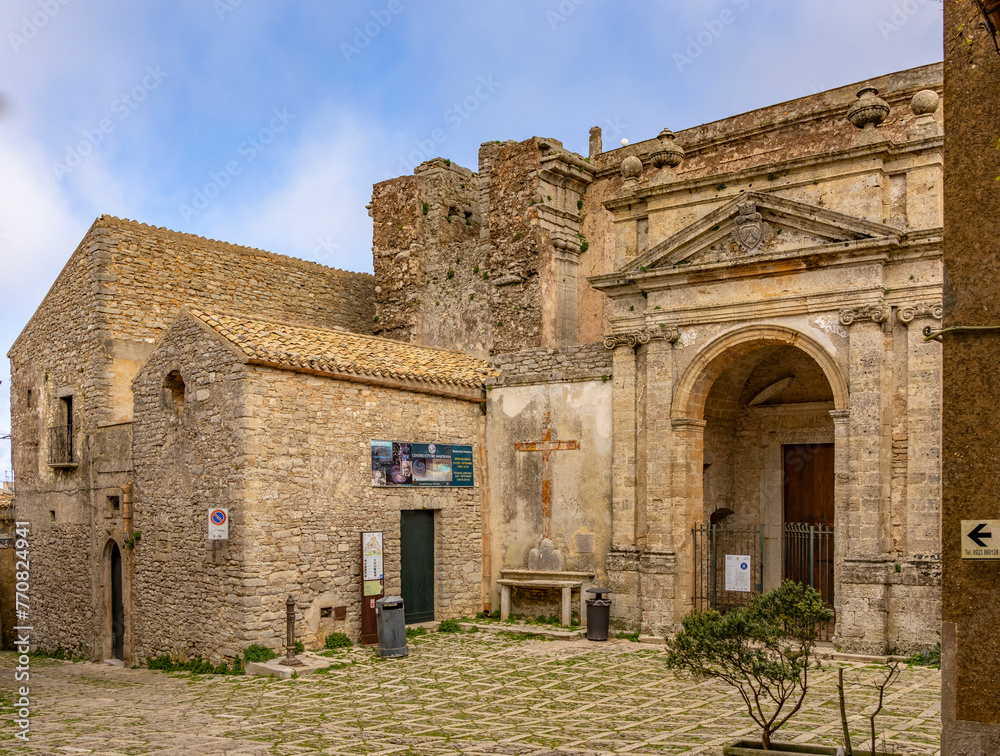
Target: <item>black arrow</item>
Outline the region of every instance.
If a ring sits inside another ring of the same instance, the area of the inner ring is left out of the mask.
[[[987,526],[986,523],[979,523],[967,536],[974,541],[979,547],[984,548],[987,546],[983,539],[992,539],[992,532],[982,532],[985,527]]]

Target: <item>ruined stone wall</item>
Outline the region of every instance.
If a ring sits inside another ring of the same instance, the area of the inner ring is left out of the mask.
[[[399,595],[400,510],[430,509],[435,511],[435,616],[437,620],[473,614],[482,607],[482,511],[480,497],[483,472],[478,459],[483,419],[480,404],[387,388],[375,387],[261,367],[254,368],[247,386],[244,428],[246,432],[245,510],[232,526],[246,547],[246,559],[258,577],[246,626],[251,637],[277,650],[284,637],[285,597],[293,593],[302,616],[297,632],[309,649],[321,646],[324,634],[336,630],[356,638],[360,631],[361,578],[360,533],[376,529],[384,532],[386,593]],[[475,488],[381,488],[372,486],[370,444],[371,439],[475,445]],[[347,606],[347,620],[320,622],[319,609],[326,606]]]
[[[438,157],[417,167],[414,176],[397,178],[374,185],[370,214],[373,220],[373,255],[375,272],[377,312],[374,333],[385,338],[464,351],[485,357],[492,345],[492,321],[489,314],[490,276],[488,247],[481,239],[482,234],[479,177],[468,170]]]
[[[261,606],[255,592],[266,581],[250,558],[251,548],[244,536],[247,519],[244,472],[250,463],[245,450],[245,433],[254,433],[261,422],[246,410],[246,370],[229,347],[188,317],[174,325],[136,378],[133,439],[135,463],[134,528],[142,537],[128,556],[132,561],[134,573],[131,586],[132,605],[125,608],[132,621],[136,660],[165,653],[182,660],[200,654],[216,663],[232,657],[256,639],[247,621]],[[230,508],[231,536],[229,542],[207,540],[207,509],[215,506]],[[173,370],[180,374],[184,385],[182,402],[164,383]]]
[[[377,285],[377,333],[388,338],[458,349],[480,355],[511,352],[528,347],[578,344],[577,305],[579,284],[577,259],[587,245],[582,229],[583,190],[594,172],[583,159],[565,150],[557,140],[534,138],[521,142],[489,142],[481,146],[478,175],[438,157],[417,167],[414,176],[394,179],[375,185],[370,209],[374,224],[374,254]]]

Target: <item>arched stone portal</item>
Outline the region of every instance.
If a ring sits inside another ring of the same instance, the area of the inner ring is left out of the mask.
[[[844,421],[849,402],[847,381],[832,355],[812,338],[794,329],[775,325],[743,327],[713,340],[693,358],[678,380],[671,407],[674,459],[675,507],[686,513],[682,529],[674,528],[674,543],[684,544],[678,557],[679,587],[686,587],[691,601],[704,591],[708,571],[717,571],[687,532],[697,523],[723,523],[747,533],[747,541],[735,553],[753,552],[754,589],[769,590],[785,578],[812,581],[832,607],[835,601],[834,540],[829,536],[800,553],[786,541],[786,532],[810,526],[832,534],[836,527],[836,503],[845,493],[836,484],[837,448],[835,420]],[[729,601],[737,604],[741,597],[718,589],[711,598],[722,608]],[[847,464],[843,448],[839,448],[841,464]]]

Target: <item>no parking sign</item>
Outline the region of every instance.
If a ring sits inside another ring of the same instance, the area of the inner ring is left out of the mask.
[[[208,536],[209,540],[224,540],[228,539],[229,531],[229,520],[227,508],[210,508],[208,511]]]

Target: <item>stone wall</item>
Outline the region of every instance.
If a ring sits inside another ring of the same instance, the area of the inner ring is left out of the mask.
[[[473,614],[483,607],[481,470],[477,457],[474,474],[477,485],[471,488],[383,488],[371,486],[371,439],[473,445],[478,456],[483,420],[481,404],[264,368],[255,368],[248,382],[246,431],[245,510],[234,524],[247,547],[247,558],[263,581],[254,592],[259,611],[248,618],[247,631],[268,645],[279,645],[284,633],[284,599],[293,592],[304,619],[299,630],[309,648],[321,645],[323,633],[338,629],[355,638],[360,631],[361,578],[360,533],[376,529],[384,532],[386,593],[399,595],[399,510],[435,510],[435,617],[439,620]],[[319,608],[347,605],[347,619],[331,625],[319,625]]]
[[[132,605],[125,608],[132,621],[136,660],[164,654],[185,660],[199,653],[217,663],[221,657],[231,657],[255,640],[247,628],[247,614],[259,611],[260,601],[255,594],[264,577],[249,558],[250,547],[241,536],[247,497],[244,475],[250,461],[245,444],[246,434],[260,422],[247,415],[247,370],[227,345],[185,316],[166,335],[134,381],[135,417],[132,428],[135,464],[134,527],[143,537],[128,555],[132,562]],[[232,538],[227,542],[207,540],[207,508],[229,507]],[[182,402],[165,384],[168,375],[175,371],[183,382]]]
[[[248,367],[235,360],[229,346],[186,318],[170,330],[135,380],[136,528],[143,538],[134,551],[134,615],[137,654],[141,657],[163,653],[184,657],[199,653],[215,663],[258,641],[280,652],[284,637],[285,598],[293,594],[300,610],[296,634],[311,648],[321,648],[325,634],[338,630],[356,638],[360,629],[360,532],[367,530],[385,531],[387,593],[399,593],[399,511],[428,508],[436,512],[435,595],[437,620],[474,613],[482,607],[482,513],[479,487],[383,489],[371,486],[370,439],[480,445],[483,419],[480,404],[263,367]],[[226,542],[207,541],[207,509],[213,506],[230,507],[230,539]],[[186,385],[181,414],[163,390],[165,376],[176,369]],[[321,607],[347,606],[347,620],[320,618]]]
[[[94,223],[10,351],[13,465],[18,479],[17,518],[28,521],[39,536],[33,546],[37,568],[32,570],[38,621],[34,638],[41,647],[78,647],[98,658],[104,651],[102,614],[105,546],[111,534],[121,535],[121,514],[109,509],[108,496],[118,495],[131,470],[130,445],[106,443],[115,426],[127,435],[132,415],[131,380],[181,305],[209,301],[215,307],[246,310],[283,320],[371,332],[375,280],[370,275],[344,272],[281,256],[103,216]],[[64,399],[73,399],[73,465],[49,466],[50,427],[66,424]]]
[[[588,380],[600,380],[605,382],[611,378],[612,353],[600,342],[577,346],[560,348],[534,348],[496,356],[493,363],[502,373],[490,383],[495,388],[518,385],[568,382]]]

